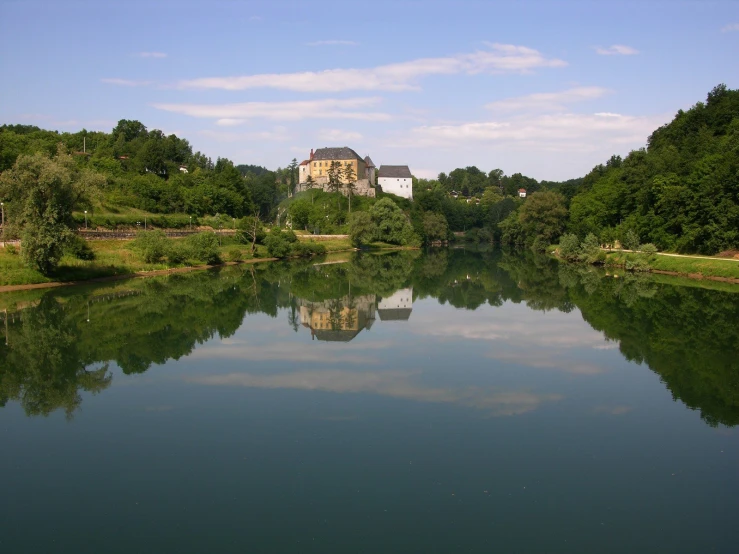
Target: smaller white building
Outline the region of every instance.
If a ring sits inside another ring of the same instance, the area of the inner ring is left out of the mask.
[[[382,165],[379,170],[378,178],[378,182],[383,192],[394,194],[401,197],[407,198],[412,200],[412,176],[408,166],[398,166]]]
[[[519,197],[524,198],[526,198],[527,194],[527,193],[526,189],[522,188],[521,187],[518,191],[518,193]]]

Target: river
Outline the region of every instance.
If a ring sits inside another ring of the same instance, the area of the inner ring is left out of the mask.
[[[197,552],[433,553],[440,552],[734,552],[739,539],[739,287],[646,276],[611,275],[526,254],[461,249],[357,255],[286,263],[269,263],[99,285],[0,295],[0,434],[1,442],[0,549],[4,552],[100,553]]]

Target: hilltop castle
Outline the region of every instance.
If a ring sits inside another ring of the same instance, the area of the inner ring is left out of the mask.
[[[311,188],[320,188],[329,192],[329,183],[328,172],[333,162],[337,162],[343,168],[347,166],[351,167],[356,178],[354,194],[364,196],[375,197],[375,166],[369,156],[362,158],[353,149],[346,147],[334,147],[320,148],[315,151],[311,150],[310,157],[299,164],[299,182],[295,192],[301,192]],[[348,182],[343,174],[339,178],[344,186]],[[341,188],[344,194],[349,193],[345,186]]]

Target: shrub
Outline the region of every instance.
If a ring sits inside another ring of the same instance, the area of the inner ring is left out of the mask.
[[[266,237],[265,242],[268,252],[271,257],[282,258],[287,257],[291,252],[291,243],[285,235],[279,228],[275,228]]]
[[[16,255],[18,254],[18,250],[15,245],[11,244],[6,244],[5,249],[6,253],[10,254],[11,255]]]
[[[655,245],[651,243],[647,243],[640,246],[640,251],[650,257],[656,255],[657,251],[658,251],[656,246]]]
[[[241,250],[237,248],[234,248],[229,250],[228,254],[228,258],[230,261],[237,262],[242,260],[243,258]]]
[[[559,253],[561,257],[567,260],[574,260],[578,258],[580,247],[580,242],[577,236],[571,233],[567,233],[561,237],[559,245]]]
[[[189,250],[186,244],[182,243],[183,242],[170,241],[169,247],[167,251],[167,258],[170,264],[179,264],[184,263],[188,259],[189,255]]]
[[[196,259],[204,262],[209,265],[220,263],[219,248],[218,238],[213,232],[201,232],[188,237],[188,243],[192,257]]]
[[[647,260],[642,256],[628,257],[625,263],[625,269],[631,271],[638,272],[642,272],[649,271],[650,266]]]
[[[598,260],[598,256],[601,251],[598,239],[593,233],[589,233],[581,244],[578,258],[582,261],[590,264],[594,263]]]
[[[349,219],[349,233],[352,246],[358,248],[373,241],[376,234],[376,227],[369,213],[365,212],[353,212]]]
[[[84,239],[78,235],[73,235],[68,242],[65,249],[66,253],[80,260],[90,261],[95,259],[95,253]]]
[[[159,230],[141,231],[137,233],[137,236],[131,246],[139,252],[146,263],[157,263],[161,261],[169,249],[170,240],[166,236],[164,232]]]
[[[622,242],[623,245],[626,249],[635,251],[639,249],[640,240],[638,235],[632,230],[628,230],[625,235]]]
[[[298,242],[292,245],[292,253],[296,256],[306,257],[314,255],[320,255],[325,254],[327,249],[325,245],[314,241],[310,241],[306,242]]]

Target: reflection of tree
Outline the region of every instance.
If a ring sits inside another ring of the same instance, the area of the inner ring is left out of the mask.
[[[77,350],[78,329],[65,320],[63,309],[52,296],[45,296],[37,307],[24,313],[19,331],[12,336],[12,348],[3,362],[0,372],[0,395],[4,402],[10,399],[19,400],[28,415],[47,415],[60,408],[70,417],[81,402],[80,390],[96,393],[108,387],[111,381],[107,363],[96,370],[88,371]]]

